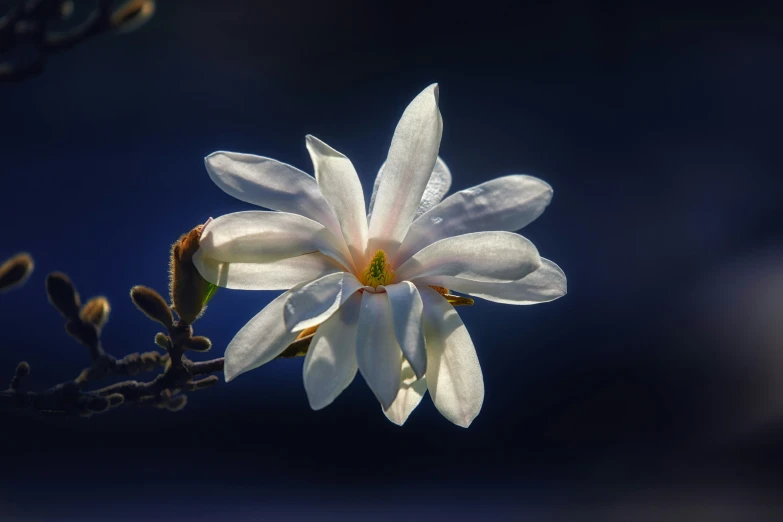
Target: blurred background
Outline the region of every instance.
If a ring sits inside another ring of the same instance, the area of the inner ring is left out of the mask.
[[[0,387],[23,358],[33,366],[25,388],[38,391],[75,376],[90,361],[86,350],[69,338],[44,292],[44,275],[57,269],[70,275],[83,296],[106,295],[113,306],[103,343],[113,355],[152,350],[156,326],[136,311],[127,294],[134,284],[166,291],[169,246],[178,236],[210,217],[250,208],[211,184],[202,157],[219,149],[266,155],[311,171],[303,137],[311,132],[351,158],[368,193],[407,102],[430,83],[439,82],[444,129],[440,154],[452,169],[454,192],[504,174],[527,173],[554,186],[554,202],[524,233],[568,275],[569,295],[552,303],[523,308],[484,302],[458,309],[474,340],[484,372],[486,395],[483,411],[467,431],[440,417],[427,396],[402,429],[388,422],[361,377],[329,408],[312,413],[301,382],[302,359],[276,361],[233,382],[194,395],[181,413],[129,408],[86,419],[15,416],[0,417],[0,520],[429,520],[767,521],[783,518],[783,167],[780,124],[783,113],[783,8],[778,4],[694,2],[649,3],[576,1],[457,4],[442,3],[194,1],[158,2],[153,18],[132,33],[99,35],[48,59],[40,75],[0,86],[2,259],[24,249],[34,256],[37,269],[25,287],[0,296]],[[277,293],[220,290],[196,329],[215,343],[210,358],[219,356],[234,334]],[[76,1],[72,20],[82,20],[96,4]],[[18,2],[3,1],[1,14]]]

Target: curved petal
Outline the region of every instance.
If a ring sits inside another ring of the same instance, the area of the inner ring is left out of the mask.
[[[284,317],[286,327],[291,331],[300,331],[321,324],[334,314],[346,300],[364,286],[352,274],[343,272],[328,275],[306,284],[299,289],[291,292],[285,304]]]
[[[552,301],[567,294],[567,279],[562,270],[552,261],[542,258],[542,263],[540,267],[526,276],[516,281],[508,283],[490,283],[467,280],[449,276],[428,278],[428,284],[447,288],[476,297],[499,303],[518,305],[529,305]]]
[[[468,427],[481,410],[484,397],[484,388],[482,371],[470,335],[455,310],[440,294],[429,288],[420,288],[424,309],[423,319],[427,344],[428,368],[426,377],[428,389],[436,407],[448,420],[462,427]]]
[[[355,263],[363,264],[367,244],[368,228],[366,217],[365,201],[361,183],[354,167],[349,159],[313,136],[307,135],[306,144],[314,166],[316,180],[324,197],[334,210],[341,227],[342,233],[348,248]]]
[[[451,187],[452,177],[450,170],[440,156],[438,156],[434,167],[415,214],[415,218],[417,218],[432,208],[440,202]],[[383,175],[385,162],[379,170],[375,180],[368,215],[368,221],[371,216],[378,188]]]
[[[403,355],[395,337],[389,301],[385,293],[372,293],[365,291],[362,295],[361,307],[357,332],[356,348],[358,367],[365,380],[385,409],[389,408],[396,396],[399,388],[401,367]]]
[[[353,380],[357,372],[356,348],[357,330],[361,300],[361,294],[353,294],[336,313],[319,326],[312,340],[304,361],[303,374],[304,384],[310,406],[314,410],[322,409],[333,402],[336,398]]]
[[[334,233],[339,234],[340,228],[333,211],[321,193],[315,178],[290,165],[266,157],[232,152],[218,151],[205,157],[205,164],[210,177],[216,185],[228,194],[242,201],[270,209],[302,215],[322,224]]]
[[[224,371],[226,381],[230,381],[239,375],[267,363],[276,357],[292,342],[296,339],[297,334],[289,332],[285,327],[282,320],[283,308],[288,292],[277,297],[248,322],[234,337],[226,349]]]
[[[509,282],[518,280],[540,267],[540,257],[536,248],[531,242],[522,236],[511,232],[495,231],[497,232],[480,232],[443,239],[424,248],[398,267],[395,273],[395,280],[410,280],[427,284],[431,276],[451,276],[478,281],[493,282]]]
[[[336,246],[330,241],[331,235],[324,226],[312,220],[299,215],[281,212],[259,211],[248,211],[224,215],[210,221],[202,231],[199,247],[207,257],[224,262],[234,262],[267,263],[321,250],[332,251]]]
[[[405,110],[394,134],[378,190],[369,227],[370,246],[369,251],[383,249],[389,254],[395,251],[403,239],[411,223],[435,164],[442,134],[442,122],[438,106],[438,86],[434,83],[417,96]]]
[[[218,286],[232,289],[253,290],[287,290],[298,284],[316,279],[328,274],[345,271],[342,267],[332,259],[320,253],[313,253],[267,263],[248,263],[244,262],[234,263],[216,260],[206,256],[203,250],[199,249],[193,256],[193,261],[201,276],[209,282]]]
[[[407,361],[403,361],[401,373],[401,383],[396,398],[390,407],[383,412],[389,420],[397,425],[402,426],[415,408],[417,407],[427,390],[426,378],[417,378],[413,370]]]
[[[403,354],[412,367],[418,379],[423,377],[426,371],[426,356],[425,343],[421,317],[423,306],[421,298],[415,285],[407,280],[401,283],[384,286],[390,303],[392,317],[396,338]]]
[[[475,232],[496,230],[505,231],[517,231],[537,218],[551,201],[553,192],[550,185],[535,177],[523,175],[513,175],[498,178],[468,189],[455,193],[427,212],[413,222],[395,258],[395,262],[401,263],[426,246],[444,238]]]

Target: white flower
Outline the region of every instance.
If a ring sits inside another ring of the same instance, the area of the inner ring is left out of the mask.
[[[307,136],[307,147],[314,165],[315,177],[266,157],[218,151],[205,159],[208,172],[216,185],[237,199],[274,210],[241,212],[218,217],[204,228],[194,263],[209,282],[228,288],[260,290],[287,290],[248,322],[231,341],[225,353],[225,376],[228,381],[277,357],[303,330],[318,326],[304,362],[304,385],[312,409],[325,408],[352,382],[358,368],[392,422],[402,425],[428,389],[437,409],[451,421],[466,428],[480,411],[484,395],[483,376],[471,338],[455,310],[435,287],[446,288],[496,302],[522,305],[550,301],[566,294],[566,277],[556,264],[541,258],[531,242],[514,232],[537,218],[552,199],[552,187],[537,178],[520,175],[505,176],[454,194],[440,202],[450,186],[451,174],[438,155],[443,125],[438,106],[438,85],[431,85],[408,105],[395,131],[386,161],[377,178],[368,216],[361,182],[350,160],[315,137]]]

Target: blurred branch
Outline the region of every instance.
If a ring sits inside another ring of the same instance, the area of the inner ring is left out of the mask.
[[[114,0],[98,0],[95,9],[81,22],[67,30],[59,31],[51,31],[51,24],[69,19],[74,9],[74,0],[22,0],[13,6],[8,13],[0,19],[0,54],[9,53],[25,44],[32,45],[35,51],[34,58],[23,63],[0,62],[0,81],[19,81],[41,74],[49,55],[71,48],[93,37],[112,30],[127,32],[138,28],[154,14],[155,6],[154,0],[129,0],[117,9],[113,9]]]

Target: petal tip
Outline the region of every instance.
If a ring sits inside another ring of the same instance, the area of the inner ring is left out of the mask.
[[[225,154],[224,151],[216,151],[211,153],[204,157],[204,160],[207,165],[211,164],[216,158],[221,157]]]
[[[388,415],[388,414],[384,409],[384,413],[385,413],[387,418],[390,422],[396,426],[401,427],[405,424],[405,420],[400,420],[392,417]]]
[[[328,406],[331,402],[325,402],[325,403],[318,401],[313,398],[308,393],[308,403],[310,407],[313,411],[318,411],[323,409]]]

